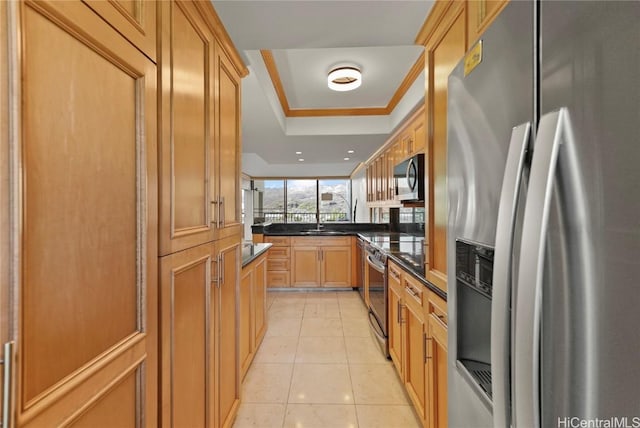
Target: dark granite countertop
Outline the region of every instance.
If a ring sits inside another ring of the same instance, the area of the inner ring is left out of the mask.
[[[445,300],[447,299],[446,293],[428,281],[425,277],[424,252],[425,248],[424,235],[393,232],[363,232],[358,234],[359,237],[383,252],[391,259],[418,280],[426,287]]]
[[[316,223],[267,223],[259,225],[252,225],[252,233],[261,233],[265,235],[278,236],[303,236],[312,235],[316,236],[325,234],[330,235],[356,235],[360,232],[369,231],[377,231],[384,232],[388,231],[389,225],[382,223],[322,223],[319,230]]]
[[[242,267],[244,267],[250,263],[258,257],[267,251],[272,245],[271,243],[261,243],[255,244],[251,243],[247,243],[242,245]]]

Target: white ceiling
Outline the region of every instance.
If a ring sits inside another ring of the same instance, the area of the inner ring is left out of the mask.
[[[250,73],[242,82],[242,111],[243,173],[257,177],[296,176],[348,176],[354,168],[382,145],[394,128],[424,100],[424,72],[420,75],[391,114],[372,116],[293,117],[285,116],[259,50],[271,49],[290,109],[385,107],[423,50],[412,44],[432,5],[432,1],[373,0],[369,1],[326,0],[306,1],[297,0],[279,1],[211,0],[227,31],[249,67]],[[326,75],[332,65],[349,61],[362,67],[363,85],[354,91],[342,93],[331,91],[326,86]],[[355,150],[354,154],[347,154],[347,150]]]

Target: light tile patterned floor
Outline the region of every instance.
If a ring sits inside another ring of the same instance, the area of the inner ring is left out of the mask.
[[[359,295],[352,291],[339,292],[268,292],[269,324],[264,340],[243,383],[242,400],[234,428],[256,427],[261,428],[291,427],[300,428],[415,428],[419,424],[391,362],[383,357],[370,336],[366,310]]]

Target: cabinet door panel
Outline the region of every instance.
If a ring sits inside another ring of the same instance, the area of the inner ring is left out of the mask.
[[[212,344],[207,333],[213,327],[210,323],[210,308],[212,248],[207,244],[164,257],[160,261],[161,277],[163,350],[162,359],[163,384],[162,389],[163,415],[162,426],[205,426],[207,413],[211,411],[206,400],[211,391],[210,370],[207,366],[211,353]]]
[[[115,427],[125,428],[126,427],[135,428],[136,412],[135,404],[136,400],[137,386],[136,376],[138,373],[134,372],[125,377],[126,378],[119,382],[77,419],[71,422],[71,426],[75,428]]]
[[[401,317],[403,313],[401,305],[401,296],[395,287],[388,287],[388,304],[389,306],[388,311],[389,335],[388,339],[390,356],[402,380],[404,375],[403,370],[403,361],[402,338]]]
[[[266,306],[267,280],[267,259],[265,255],[256,262],[254,273],[254,294],[255,298],[254,305],[254,310],[255,318],[254,322],[255,348],[258,348],[267,328],[267,310]]]
[[[253,327],[252,304],[254,289],[254,277],[252,268],[243,268],[243,271],[240,284],[239,296],[239,353],[241,376],[243,378],[249,367],[253,350]]]
[[[192,4],[179,2],[160,2],[158,6],[163,8],[163,28],[161,66],[162,94],[161,103],[162,117],[161,187],[162,201],[161,205],[160,254],[164,255],[211,241],[214,237],[213,213],[216,207],[212,208],[210,182],[214,173],[211,158],[214,148],[212,136],[213,131],[212,114],[212,88],[213,74],[211,68],[213,48],[213,39],[199,13]]]
[[[321,257],[322,268],[321,279],[321,284],[326,287],[351,287],[351,247],[323,247]]]
[[[406,353],[405,384],[408,392],[414,404],[417,413],[421,420],[425,420],[425,364],[426,328],[421,313],[416,312],[412,305],[406,305],[406,321],[404,326],[406,335],[405,348]]]
[[[17,78],[10,82],[10,110],[15,113],[9,145],[13,158],[8,182],[1,183],[0,193],[8,192],[12,217],[7,226],[15,238],[10,242],[12,280],[16,326],[16,417],[19,425],[55,426],[68,422],[106,395],[114,382],[143,367],[135,378],[135,388],[148,388],[148,397],[129,395],[113,411],[121,407],[125,425],[155,424],[157,346],[155,319],[157,299],[156,186],[156,66],[82,3],[62,2],[42,3],[18,2],[7,4],[8,20],[15,24],[7,55]]]
[[[292,273],[292,286],[320,286],[320,249],[317,247],[292,247],[292,265],[291,269]]]
[[[433,45],[427,45],[427,51],[429,52],[428,75],[432,76],[429,84],[433,89],[431,97],[430,119],[432,123],[432,134],[429,144],[427,157],[428,167],[428,188],[429,226],[428,230],[429,250],[429,264],[426,276],[433,284],[446,291],[447,287],[447,261],[446,256],[447,234],[447,188],[446,184],[447,144],[447,78],[451,71],[462,57],[466,49],[465,42],[465,21],[464,8],[454,4],[451,8],[453,16],[450,21],[450,25],[443,28],[441,37],[436,40]]]
[[[128,40],[155,62],[156,58],[156,2],[152,1],[136,0],[113,0],[109,1],[99,0],[82,0],[86,3],[104,19],[115,28]]]
[[[216,242],[219,256],[221,273],[218,292],[218,314],[217,318],[219,327],[218,350],[219,361],[218,365],[219,377],[219,426],[228,426],[235,415],[239,401],[240,385],[239,374],[237,333],[238,323],[237,301],[238,295],[238,287],[240,276],[240,244],[237,236]]]
[[[429,375],[429,386],[431,427],[440,428],[445,428],[448,426],[447,409],[447,329],[440,321],[435,314],[431,314],[428,319],[428,325],[430,341],[429,346],[429,354],[430,358],[427,364]]]
[[[240,79],[233,66],[220,46],[216,45],[216,59],[215,63],[217,84],[216,91],[217,106],[216,119],[218,146],[218,203],[223,205],[219,208],[221,214],[219,236],[222,237],[237,233],[237,229],[241,227],[240,204],[241,183],[240,178],[241,174],[240,119]]]

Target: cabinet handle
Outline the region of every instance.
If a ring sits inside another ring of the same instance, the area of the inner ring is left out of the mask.
[[[224,196],[219,199],[219,204],[218,204],[220,215],[220,228],[224,228],[226,220],[225,217],[224,204],[225,200]]]
[[[401,324],[405,322],[404,318],[402,316],[402,312],[405,305],[402,305],[400,301],[398,301],[398,324]]]
[[[13,354],[14,342],[11,341],[4,344],[4,353],[3,358],[0,362],[4,366],[3,375],[3,391],[2,414],[2,428],[10,428],[12,420],[11,417],[11,392],[13,369]]]
[[[415,292],[412,287],[407,284],[405,287],[405,290],[411,295],[415,298],[419,298],[419,297],[418,293]]]
[[[397,304],[397,323],[400,324],[401,324],[401,313],[400,315],[401,308],[400,301],[398,301]]]
[[[431,341],[433,339],[430,337],[428,337],[426,333],[423,333],[423,339],[424,337],[423,344],[423,349],[424,363],[427,363],[427,359],[428,360],[432,358],[430,355],[427,355],[427,350],[428,348],[427,341]]]
[[[218,218],[219,214],[218,207],[218,201],[216,200],[212,200],[210,204],[215,206],[215,208],[212,208],[211,220],[211,224],[214,224],[217,228],[218,224]]]
[[[220,261],[219,270],[218,268],[220,278],[219,282],[219,286],[220,286],[224,283],[225,279],[224,273],[225,271],[224,267],[225,261],[225,257],[224,253],[221,253],[220,256]]]

